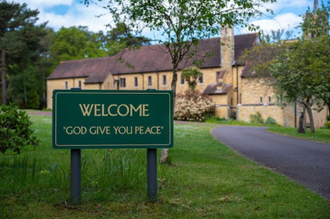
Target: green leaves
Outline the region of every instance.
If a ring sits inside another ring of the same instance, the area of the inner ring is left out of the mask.
[[[31,124],[32,124],[26,112],[18,110],[18,107],[13,104],[8,105],[10,106],[2,105],[0,107],[0,152],[5,153],[8,151],[19,154],[27,147],[34,147],[38,145],[39,140],[34,136],[32,136],[34,130],[30,129]]]
[[[182,70],[182,76],[188,83],[188,85],[191,91],[194,91],[197,84],[197,80],[203,75],[201,71],[196,67],[189,67],[191,68],[186,68]]]

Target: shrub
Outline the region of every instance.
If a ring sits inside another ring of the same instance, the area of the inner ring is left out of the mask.
[[[325,122],[325,127],[328,129],[330,129],[330,121],[326,121],[328,122]]]
[[[326,118],[327,121],[330,121],[330,115],[327,115]]]
[[[8,105],[10,106],[2,105],[0,107],[0,149],[2,153],[6,153],[7,150],[11,151],[15,153],[20,154],[22,150],[32,146],[33,147],[37,146],[39,141],[34,135],[32,137],[33,131],[30,127],[31,123],[27,114],[23,111],[19,111],[17,106],[13,104]]]
[[[213,102],[209,97],[202,95],[195,91],[196,92],[194,92],[189,91],[184,94],[178,94],[176,97],[175,102],[174,115],[174,119],[184,121],[204,121],[205,117],[213,114],[214,112],[215,106]]]
[[[268,117],[265,122],[265,124],[270,125],[276,125],[277,123],[275,119],[271,117]]]
[[[32,90],[34,91],[30,92],[28,102],[28,108],[31,109],[39,109],[40,107],[39,95],[38,94],[36,90]]]
[[[210,116],[206,116],[205,118],[205,122],[210,123],[221,123],[223,121],[227,121],[227,119],[223,117],[224,118],[217,116],[219,117],[212,115]]]
[[[250,120],[251,123],[256,124],[264,124],[264,120],[261,115],[260,112],[255,113],[257,114],[252,114],[249,116]]]

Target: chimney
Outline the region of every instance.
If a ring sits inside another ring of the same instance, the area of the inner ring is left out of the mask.
[[[314,6],[313,11],[315,11],[319,9],[319,5],[318,0],[314,0]]]
[[[225,26],[221,28],[221,36],[220,40],[221,44],[221,68],[225,70],[228,69],[228,71],[231,67],[234,60],[234,52],[235,54],[234,45],[234,33],[233,28],[229,28],[228,26]]]

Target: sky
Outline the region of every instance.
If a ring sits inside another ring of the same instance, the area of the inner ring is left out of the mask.
[[[38,9],[39,13],[39,21],[40,23],[48,21],[48,26],[52,28],[56,31],[63,27],[80,26],[88,26],[88,30],[95,32],[107,30],[106,24],[111,23],[111,17],[107,10],[101,7],[103,6],[97,4],[105,4],[106,0],[100,2],[97,0],[93,0],[98,3],[92,3],[87,7],[80,1],[84,0],[12,0],[16,3],[26,3],[30,9]],[[313,10],[314,0],[277,0],[277,2],[271,4],[269,3],[264,5],[265,8],[273,9],[275,15],[264,16],[252,22],[260,27],[260,29],[269,34],[271,30],[285,29],[286,30],[293,30],[295,35],[299,36],[300,30],[294,29],[302,22],[302,18],[298,15],[304,14],[309,6]],[[235,28],[235,35],[247,33],[247,30]],[[150,38],[155,38],[155,33],[147,32],[142,34]],[[320,5],[323,0],[319,0]],[[104,16],[96,17],[99,15],[103,15]]]

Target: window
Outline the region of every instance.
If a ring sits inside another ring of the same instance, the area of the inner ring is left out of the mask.
[[[263,98],[261,96],[260,98],[260,103],[264,102],[263,101]]]
[[[78,87],[81,88],[82,88],[82,84],[81,81],[78,81]]]
[[[203,73],[199,78],[198,80],[201,85],[203,82]]]
[[[68,89],[68,83],[69,82],[65,81],[65,89]]]
[[[148,76],[148,86],[152,86],[152,76]]]
[[[120,78],[119,82],[119,86],[124,88],[125,86],[126,88],[126,78]]]
[[[108,81],[107,84],[107,89],[110,89],[110,85]]]
[[[138,77],[134,77],[134,86],[137,87],[138,87]]]
[[[182,75],[182,73],[180,79],[180,84],[184,84],[184,79]]]
[[[162,79],[164,80],[162,81],[164,86],[165,85],[167,84],[167,79],[166,75],[163,75]]]
[[[269,95],[268,100],[269,104],[271,101],[271,97]]]

